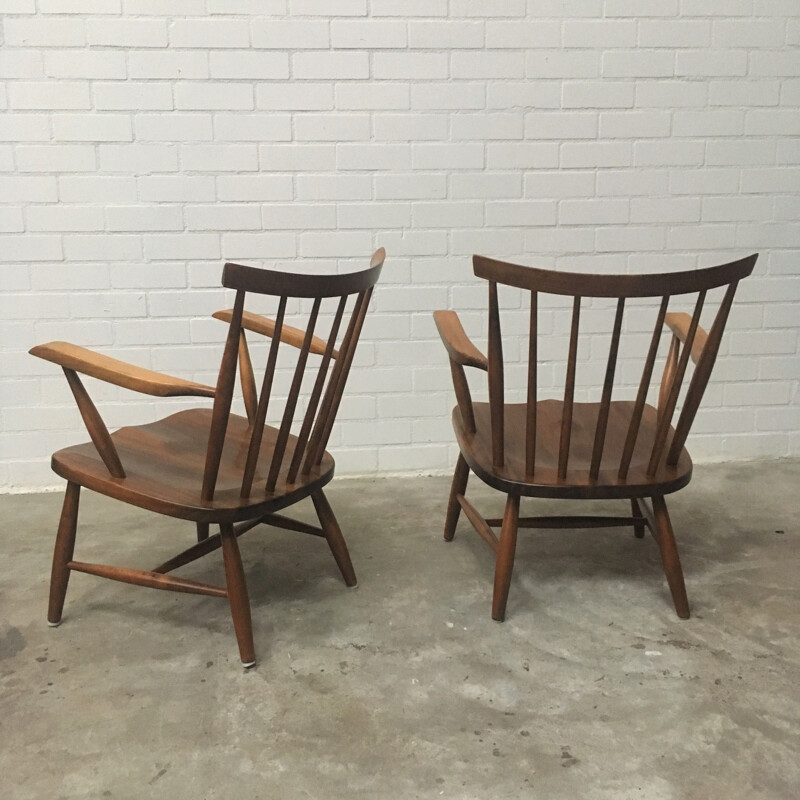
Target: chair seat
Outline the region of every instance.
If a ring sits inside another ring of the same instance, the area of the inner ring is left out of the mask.
[[[618,472],[628,428],[635,404],[631,401],[611,402],[604,449],[597,481],[590,480],[590,467],[600,403],[574,403],[568,465],[565,479],[557,477],[563,401],[545,400],[537,403],[537,426],[535,470],[533,475],[525,475],[525,456],[526,404],[505,404],[505,464],[499,468],[492,465],[492,453],[490,408],[488,403],[474,403],[475,433],[469,432],[464,425],[457,405],[453,411],[453,424],[462,454],[472,470],[488,484],[504,492],[532,496],[570,498],[624,498],[649,496],[677,491],[690,481],[692,469],[691,458],[684,447],[674,469],[661,464],[652,477],[646,474],[657,426],[657,410],[649,405],[645,407],[627,478],[620,481]],[[670,427],[665,453],[675,432]]]
[[[232,522],[254,518],[290,505],[323,486],[333,477],[334,460],[326,451],[320,464],[304,476],[301,471],[294,484],[286,484],[285,477],[298,439],[290,435],[275,491],[267,493],[264,489],[278,430],[265,425],[251,496],[244,499],[239,494],[251,431],[246,418],[230,414],[213,502],[201,500],[201,491],[212,413],[210,409],[194,409],[180,412],[150,424],[122,428],[111,435],[126,474],[125,478],[112,478],[91,442],[60,450],[52,456],[52,469],[68,480],[103,494],[171,516],[201,522]]]

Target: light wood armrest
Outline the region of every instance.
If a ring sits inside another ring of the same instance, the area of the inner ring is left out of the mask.
[[[445,310],[434,311],[434,318],[438,331],[451,359],[462,366],[469,366],[488,371],[488,360],[477,348],[468,337],[463,328],[456,312]]]
[[[691,321],[691,317],[688,313],[678,312],[666,314],[664,324],[669,327],[675,337],[685,344]],[[705,330],[698,325],[692,345],[691,357],[696,365],[700,357],[705,346],[708,336]]]
[[[183,396],[194,396],[213,397],[216,390],[212,387],[187,381],[133,365],[70,343],[57,341],[36,346],[30,350],[30,354],[69,369],[109,383],[146,394],[160,397]]]
[[[242,317],[242,328],[269,337],[274,336],[275,324],[274,320],[255,313],[244,311]],[[302,348],[305,337],[305,332],[297,328],[284,324],[281,329],[280,341],[298,348]],[[324,355],[327,348],[327,342],[315,336],[311,339],[310,352],[319,355]],[[217,319],[228,323],[232,320],[233,309],[216,311],[212,316]],[[332,352],[332,358],[338,358],[338,352],[335,348]]]

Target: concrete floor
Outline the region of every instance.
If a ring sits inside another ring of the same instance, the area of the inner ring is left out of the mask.
[[[0,497],[0,797],[5,798],[321,798],[529,798],[764,799],[800,797],[800,532],[797,519],[800,461],[698,466],[693,484],[672,498],[671,512],[683,559],[693,618],[682,623],[673,612],[654,541],[635,539],[629,530],[521,531],[506,623],[490,621],[492,554],[463,518],[452,545],[440,539],[447,478],[335,480],[328,492],[349,544],[361,585],[346,590],[322,540],[261,527],[241,540],[250,589],[259,666],[248,673],[240,668],[226,601],[147,590],[73,574],[62,627],[53,630],[44,625],[50,554],[61,498],[54,494]],[[83,493],[76,558],[149,567],[194,540],[194,527]],[[624,514],[620,506],[526,501],[527,513],[591,513],[590,506]],[[501,515],[503,500],[473,477],[468,495],[488,515]],[[219,552],[185,570],[186,575],[212,581],[221,576]]]

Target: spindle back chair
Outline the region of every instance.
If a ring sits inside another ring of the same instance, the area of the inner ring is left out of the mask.
[[[92,441],[54,453],[51,468],[68,482],[56,543],[51,578],[48,623],[59,625],[70,572],[76,571],[154,588],[229,598],[242,663],[251,667],[255,662],[250,603],[236,537],[262,524],[325,537],[348,587],[357,583],[344,538],[322,489],[334,475],[334,461],[326,449],[373,291],[386,257],[382,248],[373,255],[369,269],[342,275],[303,275],[225,264],[221,285],[235,291],[234,308],[213,314],[229,324],[216,388],[142,369],[61,341],[33,347],[31,354],[62,365]],[[196,522],[197,542],[154,569],[144,570],[81,562],[73,559],[80,487],[159,513]],[[110,435],[77,373],[159,397],[196,396],[213,398],[213,407],[184,410],[151,424],[123,428]],[[167,574],[221,547],[227,585],[216,586]],[[276,391],[278,354],[281,342],[298,350],[289,391],[284,399]],[[272,338],[259,391],[247,341],[246,330]],[[320,528],[276,513],[310,495],[321,523]],[[274,320],[244,310],[245,298],[251,293],[277,298],[277,312]],[[297,305],[312,303],[305,329],[292,328],[286,321],[288,303],[295,297]],[[238,365],[247,418],[231,412]],[[268,408],[284,400],[279,427],[266,424]],[[323,304],[333,313],[325,339],[315,335],[323,316]],[[298,413],[305,374],[309,373],[310,393],[303,413]],[[319,358],[316,370],[309,368],[311,355]],[[210,525],[219,525],[219,533],[210,534]]]
[[[492,617],[504,620],[519,528],[632,526],[640,539],[646,526],[656,539],[678,617],[689,618],[689,608],[680,562],[664,496],[685,486],[691,478],[692,461],[684,445],[711,375],[738,282],[752,272],[757,255],[717,267],[670,273],[638,275],[593,275],[529,268],[474,255],[474,274],[488,283],[488,359],[471,343],[454,311],[435,311],[436,324],[449,355],[457,403],[453,411],[453,423],[460,450],[449,499],[443,538],[452,540],[461,509],[496,555]],[[616,303],[600,403],[577,403],[575,395],[581,308],[585,298],[615,298]],[[562,295],[573,299],[563,399],[539,399],[539,295]],[[527,402],[506,404],[500,306],[498,300],[498,285],[512,286],[529,294],[530,321],[527,342]],[[639,298],[659,299],[636,393],[633,400],[611,400],[627,301]],[[519,517],[520,497],[629,499],[633,516],[615,517]],[[503,519],[484,519],[464,496],[470,469],[487,484],[508,495]],[[655,408],[646,402],[664,326],[673,332]],[[488,403],[473,403],[464,369],[465,365],[488,371]],[[708,334],[698,323],[709,292],[719,287],[724,291]],[[673,297],[694,296],[693,313],[668,312]],[[681,393],[690,359],[696,364],[687,388]],[[681,395],[681,409],[674,427],[672,423]],[[499,539],[491,528],[501,526]]]

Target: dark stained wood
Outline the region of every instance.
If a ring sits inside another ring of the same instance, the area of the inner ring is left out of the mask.
[[[70,571],[81,571],[110,579],[160,589],[228,598],[242,661],[246,667],[255,663],[249,597],[236,537],[263,524],[326,538],[347,585],[355,585],[355,575],[341,530],[322,490],[334,474],[334,460],[325,450],[369,304],[386,253],[381,249],[374,254],[368,271],[323,277],[269,273],[245,267],[226,270],[225,284],[237,289],[233,310],[221,314],[229,326],[216,388],[206,387],[126,365],[69,345],[54,344],[32,349],[33,354],[62,364],[93,441],[60,450],[52,456],[52,469],[67,480],[67,490],[54,552],[48,619],[53,626],[60,622]],[[198,541],[150,571],[73,560],[79,495],[81,486],[146,510],[195,522]],[[186,394],[214,397],[213,407],[182,411],[149,424],[122,428],[110,435],[81,383],[75,370],[124,386],[159,396]],[[314,297],[313,308],[300,345],[298,360],[279,429],[265,424],[280,341],[297,344],[284,319],[288,297]],[[221,548],[227,588],[178,577],[169,573]],[[260,398],[245,338],[243,321],[272,337]],[[321,350],[322,358],[299,438],[290,433],[309,355]],[[261,291],[281,297],[275,322],[264,322],[244,312],[246,291]],[[338,307],[328,341],[315,338],[312,331],[327,293],[337,298]],[[320,518],[321,528],[281,515],[279,511],[311,496]],[[230,413],[238,363],[248,418]],[[358,295],[344,344],[337,352],[336,341],[349,295]],[[335,362],[326,402],[320,403],[330,362]],[[297,469],[311,448],[311,462],[300,476]],[[220,532],[210,535],[210,525],[219,526]],[[320,433],[310,440],[312,429]]]
[[[287,296],[281,296],[275,324],[276,335],[272,339],[270,347],[256,414],[253,424],[253,429],[242,479],[241,495],[244,499],[250,496],[259,455],[266,417],[270,400],[276,367],[278,350],[281,339],[281,333],[287,302]]]
[[[702,333],[703,342],[697,365],[689,385],[683,407],[675,431],[675,435],[669,449],[666,462],[669,467],[675,464],[681,449],[685,444],[689,431],[697,412],[713,368],[719,349],[723,333],[738,284],[734,282],[729,285],[718,311],[710,333],[707,337]],[[695,336],[695,340],[702,334],[699,325]],[[693,358],[696,348],[692,347]]]
[[[464,368],[461,364],[451,359],[449,363],[457,402],[465,428],[471,432],[475,432],[475,425],[470,388],[466,376]]]
[[[647,297],[695,293],[743,279],[751,274],[758,255],[754,254],[725,265],[679,272],[671,272],[631,275],[590,274],[538,269],[504,262],[477,255],[473,256],[474,274],[478,277],[526,290],[571,296],[579,293],[586,297]]]
[[[240,377],[244,402],[248,419],[252,423],[255,419],[257,411],[258,400],[254,372],[244,329],[240,330],[239,349],[239,367]]]
[[[695,334],[707,291],[703,290],[699,293],[684,347],[675,370],[675,374],[672,380],[670,390],[663,408],[659,410],[658,428],[654,442],[648,467],[648,474],[653,475],[657,469],[667,443],[667,438],[671,430],[670,426],[691,352]]]
[[[648,275],[592,275],[530,268],[475,255],[473,259],[474,274],[488,282],[488,359],[475,350],[452,312],[436,311],[435,318],[450,359],[457,404],[451,416],[460,452],[448,505],[444,539],[452,538],[461,508],[477,531],[496,551],[495,578],[492,618],[504,619],[518,528],[556,528],[631,527],[640,539],[648,527],[657,542],[678,615],[686,618],[689,612],[680,564],[664,496],[689,484],[693,466],[685,445],[714,364],[738,282],[752,272],[757,254],[721,266],[676,273]],[[617,301],[600,403],[575,402],[577,351],[582,298],[616,297]],[[539,329],[538,313],[540,293],[572,296],[573,310],[562,400],[540,399],[537,370]],[[505,403],[498,284],[511,286],[531,293],[526,403]],[[660,298],[660,303],[634,401],[616,398],[615,378],[627,298]],[[519,517],[519,501],[522,496],[569,499],[620,499],[630,504],[631,516],[601,516]],[[504,519],[484,519],[464,495],[470,470],[488,485],[508,495]],[[664,326],[673,333],[656,408],[646,403]],[[488,362],[489,403],[471,401],[463,366],[483,367]],[[709,335],[698,324],[708,290],[727,287]],[[696,294],[693,315],[667,311],[673,297]],[[690,360],[696,363],[675,428],[671,426]],[[490,528],[501,525],[499,541]]]
[[[671,341],[664,368],[660,385],[657,408],[660,416],[664,413],[674,381],[676,376],[680,353],[680,341],[677,337],[673,337]]]
[[[658,543],[664,570],[678,617],[682,619],[689,619],[690,612],[681,565],[671,523],[663,496],[655,494],[652,499],[653,505],[653,512],[658,533],[656,538]]]
[[[227,591],[235,633],[242,663],[246,669],[255,665],[255,653],[251,619],[251,612],[246,581],[236,536],[231,523],[221,523],[221,539]]]
[[[183,396],[193,396],[214,397],[214,387],[187,381],[133,365],[66,342],[56,341],[30,348],[30,354],[82,374],[128,389],[149,395],[162,397]]]
[[[644,538],[645,532],[645,523],[642,519],[642,516],[638,505],[637,498],[632,498],[630,499],[632,513],[635,519],[634,526],[634,535],[638,538]]]
[[[491,280],[488,284],[489,290],[489,331],[488,340],[489,362],[488,376],[489,380],[489,399],[491,410],[492,438],[492,451],[493,465],[500,468],[504,463],[504,374],[502,342],[500,324],[497,284]]]
[[[490,527],[471,503],[466,498],[464,495],[460,494],[456,496],[457,502],[464,511],[465,515],[475,530],[488,545],[496,552],[498,547],[499,540]]]
[[[642,374],[633,412],[631,416],[619,467],[618,476],[621,481],[626,480],[640,425],[657,353],[670,296],[666,295],[662,298],[648,352]]]
[[[495,570],[492,609],[492,618],[497,621],[504,621],[506,612],[506,608],[515,557],[520,499],[519,495],[508,494],[497,552]]]
[[[463,496],[466,490],[469,474],[469,467],[460,452],[459,453],[452,482],[447,508],[444,530],[444,539],[451,542],[454,537],[461,507],[458,497]]]
[[[321,298],[315,298],[304,340],[301,346],[292,382],[286,403],[280,429],[277,437],[266,485],[267,492],[273,492],[285,452],[290,430],[294,415],[305,370],[308,355],[321,302]]]
[[[276,321],[252,312],[245,311],[242,317],[242,325],[243,329],[271,338],[275,335]],[[295,327],[284,324],[280,327],[279,337],[280,341],[300,349],[304,343],[305,332]],[[327,342],[317,337],[312,337],[309,350],[313,354],[323,355],[327,348]],[[216,311],[212,316],[217,319],[230,323],[233,313],[232,309]],[[333,354],[334,359],[338,356],[338,352],[334,349]]]
[[[208,501],[213,498],[229,419],[235,381],[241,319],[246,294],[242,291],[238,291],[236,297],[233,318],[229,328],[218,378],[206,453],[201,494],[203,500]]]
[[[566,371],[564,398],[562,409],[561,429],[559,449],[558,474],[560,480],[564,480],[566,476],[570,452],[575,381],[579,327],[581,296],[574,296],[568,359]]]
[[[327,347],[319,366],[314,386],[308,403],[306,412],[294,451],[287,476],[287,483],[293,483],[296,479],[306,448],[322,394],[329,365],[335,351],[333,346],[337,336],[344,311],[346,306],[347,296],[343,295],[340,299],[332,326]]]
[[[63,371],[78,406],[82,418],[92,441],[109,472],[114,478],[125,478],[126,475],[118,454],[106,426],[75,371],[65,367]]]
[[[456,312],[441,310],[434,312],[434,320],[443,343],[452,361],[463,366],[469,366],[488,371],[488,360],[471,341],[464,330],[459,318]]]
[[[226,597],[227,593],[223,588],[186,579],[165,575],[161,573],[100,564],[70,561],[68,565],[71,570],[130,584],[171,591],[220,597]]]
[[[641,523],[641,517],[603,516],[542,516],[538,517],[518,518],[518,528],[541,529],[568,529],[591,528],[624,527],[630,527],[634,522]],[[486,519],[487,524],[493,527],[502,526],[502,518]]]
[[[604,381],[599,414],[596,429],[590,469],[590,480],[597,480],[605,439],[614,377],[623,317],[625,298],[619,298],[617,308]]]
[[[352,334],[346,350],[346,354],[342,355],[336,366],[340,369],[335,389],[332,394],[332,401],[324,417],[324,423],[322,427],[322,435],[317,445],[313,463],[318,465],[325,451],[333,426],[343,394],[344,388],[355,354],[360,335],[372,295],[372,287],[368,289],[360,295],[361,301],[357,314],[354,310],[353,316],[355,323]]]
[[[535,471],[536,434],[537,423],[536,416],[537,407],[538,341],[538,296],[537,292],[531,292],[530,305],[530,318],[528,362],[527,418],[525,431],[526,453],[526,474],[532,476]]]
[[[61,621],[65,596],[69,580],[70,570],[68,564],[72,561],[76,535],[80,490],[80,486],[73,482],[68,482],[65,495],[55,544],[52,565],[47,621],[50,626],[58,626]]]
[[[350,557],[347,546],[337,520],[323,491],[319,489],[311,495],[319,520],[330,549],[339,568],[347,587],[353,587],[357,585],[357,578]]]
[[[385,257],[385,249],[379,248],[373,256],[369,270],[339,275],[300,274],[268,270],[229,263],[224,266],[222,281],[223,286],[245,291],[278,296],[289,295],[296,297],[333,297],[365,291],[376,284],[382,268]]]

